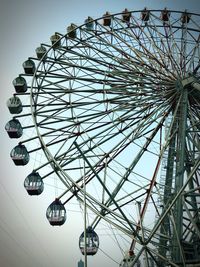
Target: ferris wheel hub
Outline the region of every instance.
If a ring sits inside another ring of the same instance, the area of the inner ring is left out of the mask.
[[[187,87],[193,84],[196,80],[194,76],[189,76],[189,74],[187,78],[186,76],[181,82],[182,86],[183,86],[183,88]]]
[[[195,76],[191,74],[186,74],[188,75],[183,78],[184,79],[178,80],[176,81],[176,85],[175,85],[177,90],[180,91],[182,91],[184,89],[195,89],[199,91],[200,91],[200,84],[198,80]]]

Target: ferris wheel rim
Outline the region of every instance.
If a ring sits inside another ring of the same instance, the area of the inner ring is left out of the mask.
[[[37,130],[37,133],[40,138],[40,140],[42,144],[43,147],[45,147],[45,151],[47,152],[48,156],[48,158],[52,160],[53,158],[52,154],[50,157],[50,153],[47,147],[46,146],[45,142],[43,142],[43,140],[40,134],[37,126],[37,122],[35,121],[35,117],[33,107],[33,105],[31,101],[32,116],[34,117],[34,123]],[[42,62],[42,60],[40,60],[40,63],[39,63],[35,73],[33,77],[33,81],[34,79],[35,77],[36,79],[36,74],[38,70],[39,66]],[[33,83],[32,81],[31,92],[31,99],[32,101],[33,90]],[[85,23],[80,26],[77,26],[76,29],[78,29],[83,27],[87,24]],[[67,37],[67,34],[62,36],[61,35],[60,40]],[[137,13],[143,11],[141,10],[139,11],[129,11],[132,13]],[[117,14],[113,14],[112,17],[122,14],[123,13],[115,13]],[[180,11],[174,11],[170,10],[170,12],[181,13],[183,13]],[[102,17],[99,18],[92,21],[98,21],[104,18]],[[161,10],[149,10],[150,12],[159,11],[163,11]],[[51,46],[47,52],[47,53],[54,48],[52,47],[54,46]],[[188,14],[193,14],[197,15],[194,13],[190,13]]]
[[[39,68],[43,61],[43,59],[41,59],[33,76],[31,87],[30,97],[31,101],[31,110],[32,116],[34,120],[34,124],[36,129],[37,129],[37,133],[39,137],[43,147],[45,147],[46,151],[48,151],[48,150],[44,142],[43,141],[38,129],[37,123],[35,120],[36,118],[34,114],[34,109],[32,101],[33,97],[33,83],[35,78],[36,80],[36,74]],[[160,12],[163,10],[161,9],[150,9],[149,12]],[[134,10],[130,11],[127,12],[133,13],[138,13],[144,11],[142,10]],[[111,18],[112,17],[118,16],[122,14],[122,12],[117,12],[119,13],[111,14]],[[180,13],[180,14],[184,13],[182,11],[170,10],[168,11],[174,13]],[[76,26],[76,29],[80,29],[86,25],[86,23],[83,24],[79,26]],[[94,19],[93,22],[96,22],[101,20],[105,17],[99,17],[101,18]],[[54,45],[50,46],[46,53],[46,54],[53,49],[54,49],[53,46]],[[62,39],[67,37],[67,32],[65,35],[61,35],[60,39],[58,40],[62,40]],[[196,16],[200,16],[199,14],[195,13],[188,12],[188,14],[194,15]],[[105,26],[104,28],[106,28]]]

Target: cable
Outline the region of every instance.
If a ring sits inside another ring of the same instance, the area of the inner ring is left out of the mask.
[[[110,259],[114,262],[118,264],[120,263],[115,260],[109,255],[99,247],[99,250]]]
[[[51,259],[50,258],[47,252],[42,245],[40,241],[37,237],[33,231],[26,218],[23,214],[19,207],[17,206],[16,201],[14,201],[13,197],[12,197],[2,182],[0,180],[0,184],[2,188],[5,192],[8,197],[13,204],[16,209],[20,215],[24,222],[24,224],[27,228],[29,231],[33,236],[37,242],[38,243],[40,244],[40,248],[42,248],[44,252],[44,253],[47,257],[47,258]],[[52,261],[50,261],[50,265],[53,267],[55,266],[51,265],[52,263],[53,265]],[[19,242],[17,241],[16,241],[17,243]]]
[[[8,230],[0,224],[0,228],[4,231],[2,232],[5,232],[8,237],[9,235],[9,238],[13,241],[24,251],[28,258],[29,260],[30,256],[33,260],[34,258],[35,264],[36,262],[38,267],[38,263],[39,263],[27,249],[15,238],[14,239],[14,234],[11,234],[11,230],[10,229]],[[3,223],[6,225],[8,225],[5,222]],[[43,264],[39,266],[44,266]],[[2,218],[1,221],[3,221]]]

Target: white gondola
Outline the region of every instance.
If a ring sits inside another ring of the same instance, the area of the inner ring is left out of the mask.
[[[44,61],[47,57],[46,53],[47,51],[47,49],[43,46],[42,45],[39,47],[37,47],[35,51],[36,51],[36,54],[38,59],[43,59]]]
[[[71,23],[71,25],[67,27],[67,29],[68,37],[73,39],[76,38],[77,34],[76,30],[77,26],[75,24]]]
[[[20,120],[14,119],[13,119],[8,122],[7,123],[5,126],[5,130],[6,130],[10,138],[19,138],[21,137],[23,133],[23,129],[20,122],[18,121]]]
[[[10,155],[12,159],[16,166],[17,165],[25,165],[29,162],[30,156],[29,158],[29,154],[25,146],[21,144],[20,144],[16,146],[12,149],[12,150],[10,154]]]
[[[16,92],[18,93],[22,93],[27,91],[27,84],[25,78],[24,78],[21,76],[18,77],[13,80],[13,85],[15,89]]]
[[[33,75],[35,71],[36,68],[35,65],[34,61],[30,59],[26,60],[23,64],[23,66],[25,74],[28,74]]]
[[[91,226],[89,226],[86,230],[86,247],[85,249],[85,244],[84,231],[81,235],[79,239],[79,247],[82,254],[85,255],[85,251],[88,256],[92,256],[96,254],[98,250],[99,246],[99,238],[98,236]]]
[[[66,211],[64,206],[59,199],[56,198],[55,201],[52,202],[47,209],[46,214],[46,216],[49,222],[52,226],[60,226],[64,224],[66,220]]]
[[[9,98],[7,102],[7,106],[11,114],[18,114],[22,112],[23,106],[22,108],[22,103],[19,97],[15,96],[14,96],[10,98]]]

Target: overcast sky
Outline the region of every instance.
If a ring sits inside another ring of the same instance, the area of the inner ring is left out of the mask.
[[[48,223],[45,216],[46,209],[50,202],[48,191],[40,197],[33,198],[28,196],[23,187],[23,180],[30,171],[29,167],[15,167],[9,155],[10,151],[16,143],[16,140],[9,139],[4,129],[5,124],[11,117],[6,106],[6,100],[12,95],[13,91],[12,80],[22,72],[22,63],[30,56],[35,55],[35,48],[41,43],[49,42],[49,38],[55,31],[64,33],[67,26],[72,22],[76,24],[82,24],[87,16],[91,16],[95,18],[101,17],[107,10],[113,13],[119,12],[127,8],[130,10],[138,10],[145,7],[156,9],[167,7],[176,10],[183,10],[187,9],[192,12],[200,13],[200,0],[142,0],[82,0],[45,0],[41,1],[37,0],[33,1],[29,0],[0,0],[0,53],[1,87],[0,124],[1,130],[0,147],[1,151],[0,156],[1,171],[0,180],[0,266],[5,267],[76,267],[77,263],[81,256],[78,246],[78,237],[82,228],[82,216],[78,214],[79,221],[77,221],[76,207],[69,207],[67,222],[63,227],[55,228],[51,227]],[[100,252],[97,256],[90,259],[88,267],[115,267],[118,265]]]

